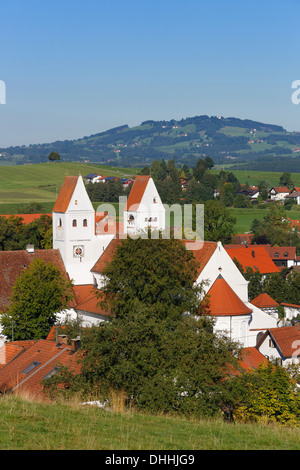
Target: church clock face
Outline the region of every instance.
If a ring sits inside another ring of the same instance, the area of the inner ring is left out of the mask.
[[[73,255],[74,257],[81,258],[83,255],[84,257],[84,246],[81,245],[77,245],[73,247]]]

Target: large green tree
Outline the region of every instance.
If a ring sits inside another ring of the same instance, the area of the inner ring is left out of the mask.
[[[110,308],[118,317],[130,314],[133,303],[137,300],[146,306],[151,307],[156,306],[157,315],[163,318],[178,318],[187,310],[196,310],[198,303],[198,296],[201,286],[195,286],[197,264],[192,251],[186,249],[182,241],[177,239],[163,239],[160,233],[155,240],[149,233],[147,238],[140,237],[136,239],[129,238],[123,241],[117,248],[114,258],[107,266],[104,272],[106,283],[98,295],[102,303]]]
[[[223,206],[221,202],[217,200],[210,200],[205,202],[204,209],[204,239],[207,241],[220,241],[225,244],[226,243],[230,243],[233,235],[236,221],[235,217],[232,217],[229,209]]]
[[[3,327],[3,333],[10,339],[18,340],[41,339],[45,338],[56,321],[56,314],[61,310],[65,308],[72,297],[72,286],[70,282],[53,263],[48,263],[40,259],[36,258],[32,262],[21,274],[17,279],[14,286],[9,309],[1,315],[1,323]]]

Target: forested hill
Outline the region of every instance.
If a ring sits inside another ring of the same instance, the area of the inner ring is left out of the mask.
[[[0,149],[0,158],[2,162],[9,161],[19,164],[45,162],[51,152],[57,152],[64,161],[87,161],[126,167],[142,167],[148,165],[154,160],[162,158],[166,160],[173,159],[179,164],[185,164],[192,167],[198,159],[209,156],[218,164],[231,163],[235,168],[243,163],[247,165],[247,169],[266,169],[270,172],[270,165],[274,171],[300,171],[300,132],[288,132],[281,126],[263,123],[251,120],[231,117],[212,116],[202,115],[179,120],[161,121],[146,121],[135,127],[130,128],[127,124],[106,131],[74,140],[57,141],[52,143],[5,148]]]

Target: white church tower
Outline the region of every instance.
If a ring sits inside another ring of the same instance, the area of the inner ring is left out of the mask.
[[[90,271],[94,264],[111,240],[114,235],[96,235],[96,230],[95,211],[86,191],[82,176],[66,176],[62,187],[55,203],[52,216],[53,222],[53,249],[59,249],[67,272],[75,285],[84,284],[92,284],[94,280]]]
[[[150,176],[144,175],[137,175],[135,180],[124,209],[124,233],[131,234],[137,233],[148,229],[161,231],[165,230],[165,208],[162,202],[153,180]]]

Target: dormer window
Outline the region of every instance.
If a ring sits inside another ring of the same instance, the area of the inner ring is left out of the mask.
[[[284,252],[284,257],[288,257],[288,252]]]
[[[77,220],[75,219],[73,219],[72,224],[73,227],[77,227]]]
[[[274,257],[279,257],[279,253],[277,252],[275,252],[274,255]]]

